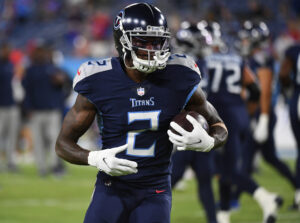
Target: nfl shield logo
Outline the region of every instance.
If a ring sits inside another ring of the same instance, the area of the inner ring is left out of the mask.
[[[145,89],[141,87],[137,88],[137,95],[140,96],[144,96],[145,94]]]

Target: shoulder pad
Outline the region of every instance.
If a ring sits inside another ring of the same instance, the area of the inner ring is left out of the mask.
[[[205,61],[209,62],[210,61],[219,61],[225,63],[236,63],[241,64],[243,62],[242,57],[236,54],[232,53],[228,54],[219,53],[215,53],[210,55],[205,58]]]
[[[187,67],[193,70],[199,74],[200,76],[200,71],[198,66],[196,62],[194,61],[192,57],[182,54],[173,54],[169,57],[168,64],[169,65],[179,65]]]
[[[259,52],[255,54],[254,55],[253,57],[256,62],[261,66],[266,66],[269,58],[269,55],[264,51],[260,51],[262,52]]]
[[[108,59],[92,60],[88,61],[82,64],[77,71],[77,73],[74,78],[73,81],[73,88],[75,87],[77,83],[89,76],[106,71],[112,69],[112,65],[111,60],[113,58],[106,58]]]

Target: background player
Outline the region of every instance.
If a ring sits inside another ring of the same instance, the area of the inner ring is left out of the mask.
[[[296,163],[296,190],[294,200],[294,207],[300,210],[300,157],[299,153],[300,147],[300,44],[297,43],[287,49],[285,55],[284,59],[282,62],[279,75],[281,84],[284,91],[288,89],[288,88],[292,88],[292,92],[293,92],[291,97],[289,110],[290,114],[290,120],[293,132],[296,140],[298,152]]]
[[[277,80],[274,70],[274,61],[271,53],[269,49],[269,38],[270,36],[268,26],[263,22],[252,23],[251,21],[245,21],[243,25],[243,29],[239,31],[239,36],[243,44],[241,44],[242,54],[247,58],[249,65],[256,75],[260,83],[261,93],[258,110],[250,111],[252,122],[256,123],[256,125],[252,126],[253,130],[253,134],[249,134],[249,138],[247,144],[247,148],[244,155],[242,171],[246,174],[252,173],[253,167],[253,162],[256,152],[260,151],[266,161],[270,164],[296,188],[296,180],[292,173],[286,164],[277,157],[273,132],[277,118],[275,112],[276,94],[274,90]]]
[[[208,70],[209,77],[208,92],[208,100],[219,110],[221,118],[228,127],[230,133],[227,141],[218,158],[218,163],[220,174],[219,190],[220,198],[220,210],[217,215],[217,219],[219,223],[226,223],[230,222],[230,203],[232,187],[236,185],[253,196],[263,210],[263,222],[275,221],[277,209],[280,204],[280,198],[275,194],[269,192],[257,184],[254,180],[247,176],[242,175],[240,171],[239,163],[244,145],[244,139],[249,133],[249,120],[245,102],[242,96],[242,90],[244,86],[247,89],[249,97],[246,99],[252,102],[258,101],[259,97],[259,90],[254,75],[251,71],[245,64],[241,57],[233,52],[229,52],[228,48],[222,38],[220,24],[213,22],[205,28],[211,32],[213,53],[205,59]]]
[[[74,105],[66,116],[56,144],[57,154],[69,162],[76,164],[96,166],[99,170],[92,200],[85,217],[85,222],[123,222],[170,222],[171,198],[170,175],[170,158],[173,147],[169,140],[187,149],[202,151],[208,151],[223,144],[227,137],[227,131],[224,124],[213,107],[207,103],[202,91],[196,91],[200,80],[199,70],[193,60],[183,55],[170,55],[168,43],[170,36],[166,20],[158,8],[146,3],[129,5],[117,15],[114,22],[114,38],[119,57],[86,62],[80,67],[74,81],[74,88],[79,94]],[[185,132],[175,123],[171,121],[171,126],[182,135],[167,134],[170,120],[183,109],[197,111],[205,117],[210,125],[210,136],[193,118],[189,118],[195,129],[191,132]],[[103,150],[97,151],[86,151],[77,144],[78,139],[89,127],[96,116],[103,121],[102,130]]]
[[[211,179],[213,175],[213,151],[206,153],[201,153],[194,151],[177,151],[172,156],[172,165],[171,184],[173,188],[182,178],[185,172],[186,168],[190,166],[194,170],[198,184],[198,196],[201,201],[206,213],[207,222],[212,223],[217,223],[216,216],[214,196],[211,183]],[[210,34],[204,29],[200,30],[205,21],[200,22],[197,24],[193,24],[187,21],[181,23],[181,29],[176,34],[176,38],[174,38],[173,51],[183,53],[193,57],[199,67],[202,77],[207,78],[205,63],[204,58],[210,48],[209,46],[211,38]],[[206,87],[204,82],[202,78],[200,84],[202,89]]]

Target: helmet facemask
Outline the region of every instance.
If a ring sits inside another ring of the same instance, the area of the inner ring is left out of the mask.
[[[125,66],[132,69],[136,69],[141,72],[147,73],[151,73],[158,69],[165,69],[167,61],[170,55],[169,49],[169,45],[170,33],[162,27],[152,26],[148,26],[146,31],[141,28],[136,28],[133,30],[124,30],[121,24],[120,29],[122,31],[122,35],[120,39],[121,44],[123,49],[122,50],[124,53],[123,57]],[[132,60],[133,66],[127,66],[125,58],[127,56],[127,52],[131,52],[130,53]],[[149,41],[152,43],[149,49]],[[138,56],[142,55],[142,57]]]

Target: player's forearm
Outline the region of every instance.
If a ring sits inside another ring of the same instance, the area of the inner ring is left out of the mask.
[[[290,76],[289,76],[292,69],[292,61],[289,59],[287,58],[282,62],[279,73],[279,78],[282,88],[288,88],[290,86],[291,82]]]
[[[269,114],[271,102],[271,86],[265,86],[266,89],[263,89],[261,94],[260,103],[260,109],[262,114]]]
[[[226,127],[224,123],[220,122],[215,124],[214,124],[210,126],[210,128],[209,135],[213,137],[215,139],[214,146],[213,148],[217,148],[223,146],[226,142],[228,136],[228,132]]]
[[[261,86],[260,105],[260,107],[261,113],[265,114],[269,114],[271,102],[272,88],[272,72],[270,69],[266,68],[262,68],[258,71],[258,75]]]
[[[88,165],[88,157],[89,151],[82,148],[76,143],[74,141],[65,139],[59,136],[56,143],[56,152],[58,156],[67,161],[73,164],[84,165]]]

